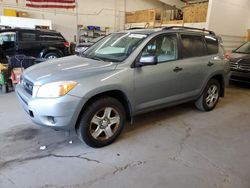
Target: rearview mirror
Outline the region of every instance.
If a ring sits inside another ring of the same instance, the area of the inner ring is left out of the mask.
[[[142,66],[155,65],[158,63],[157,56],[151,55],[149,56],[143,56],[139,59],[138,66]]]

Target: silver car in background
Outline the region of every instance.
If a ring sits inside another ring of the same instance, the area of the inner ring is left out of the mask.
[[[154,30],[131,30],[111,34],[95,44],[81,56],[73,56],[52,60],[29,68],[22,74],[22,83],[16,87],[16,93],[21,104],[34,123],[56,129],[75,130],[79,138],[91,147],[103,147],[113,142],[119,135],[124,127],[125,121],[131,120],[135,115],[194,100],[197,108],[203,111],[210,111],[215,107],[220,97],[224,97],[224,88],[227,83],[230,70],[228,61],[224,56],[224,50],[221,42],[213,32],[193,28],[179,27],[172,27]]]

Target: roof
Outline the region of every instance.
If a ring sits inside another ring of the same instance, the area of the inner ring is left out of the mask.
[[[35,29],[20,28],[12,28],[10,29],[6,29],[0,30],[0,32],[8,32],[23,31],[38,31],[52,33],[60,33],[54,30],[49,30]]]

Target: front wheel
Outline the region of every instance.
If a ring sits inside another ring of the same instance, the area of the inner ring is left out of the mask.
[[[87,107],[80,118],[79,126],[77,128],[77,134],[80,140],[84,141],[88,145],[92,147],[98,148],[99,147],[103,147],[110,144],[115,141],[115,139],[119,136],[123,129],[125,122],[125,112],[123,107],[121,103],[117,100],[109,97],[104,97],[106,98],[101,98],[95,101]]]
[[[210,111],[214,109],[217,104],[219,100],[220,94],[220,85],[218,81],[214,79],[211,79],[208,83],[205,89],[200,97],[195,103],[196,106],[199,110],[204,111]]]

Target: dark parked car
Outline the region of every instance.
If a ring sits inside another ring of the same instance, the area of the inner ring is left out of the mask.
[[[231,78],[229,78],[233,81],[243,82],[247,82],[250,83],[250,42],[247,42],[235,50],[234,49],[232,55],[230,62],[231,60]]]
[[[101,37],[98,37],[94,39],[90,42],[85,42],[81,43],[78,45],[77,46],[75,50],[75,54],[78,55],[82,54],[84,52],[90,47],[97,42],[103,38],[105,37],[103,36],[99,36]]]
[[[11,56],[15,55],[22,54],[39,58],[56,58],[65,56],[69,55],[69,44],[63,36],[59,32],[47,30],[22,29],[9,29],[0,31],[0,62],[6,62],[6,56]]]

